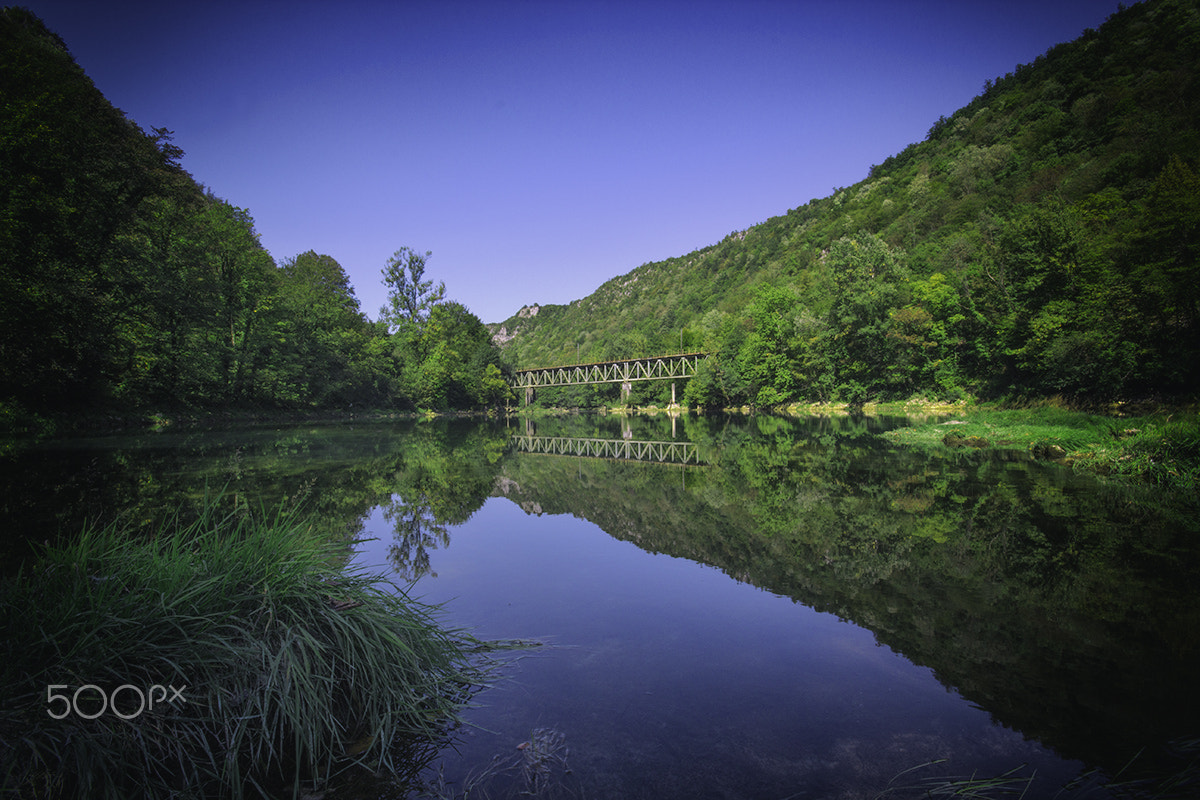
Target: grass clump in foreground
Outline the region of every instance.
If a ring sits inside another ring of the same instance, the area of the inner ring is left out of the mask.
[[[888,431],[885,436],[899,443],[921,446],[970,447],[996,447],[1022,449],[1039,458],[1062,461],[1095,473],[1125,475],[1159,485],[1190,488],[1200,485],[1200,417],[1194,411],[1138,416],[1112,416],[1067,409],[1051,403],[1040,407],[999,409],[975,408],[964,412],[959,418]]]
[[[482,644],[463,632],[443,629],[428,608],[371,575],[345,570],[347,549],[293,510],[253,516],[245,507],[225,512],[211,499],[197,521],[148,538],[119,525],[92,527],[68,544],[46,548],[34,563],[0,585],[0,672],[5,690],[0,705],[0,768],[6,794],[63,797],[193,796],[298,793],[303,780],[324,780],[351,762],[402,773],[408,765],[395,762],[403,744],[442,740],[485,670],[474,659]]]

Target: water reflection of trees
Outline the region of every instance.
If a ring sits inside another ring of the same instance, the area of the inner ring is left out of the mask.
[[[1032,461],[1020,453],[911,450],[893,447],[874,435],[880,422],[869,418],[757,419],[685,418],[688,436],[716,467],[690,470],[686,483],[673,480],[670,467],[519,455],[505,462],[504,477],[523,494],[513,498],[551,513],[573,513],[651,552],[663,552],[719,567],[730,575],[861,625],[1004,722],[1076,759],[1117,770],[1142,746],[1159,744],[1173,735],[1193,736],[1200,713],[1200,692],[1193,677],[1200,666],[1200,599],[1191,587],[1200,569],[1200,510],[1196,497],[1086,479],[1061,466]]]
[[[403,422],[360,425],[308,425],[283,428],[255,426],[57,442],[0,456],[0,527],[7,533],[3,546],[6,565],[14,569],[30,550],[27,543],[76,533],[87,523],[122,517],[152,530],[177,518],[185,522],[196,512],[206,494],[223,493],[227,501],[269,510],[280,503],[301,504],[331,536],[350,539],[357,535],[374,508],[399,502],[425,508],[424,537],[432,542],[448,536],[446,526],[466,521],[490,495],[497,466],[509,448],[510,432],[499,424],[447,420],[422,423]],[[397,512],[396,522],[407,541],[416,541],[404,516],[413,512]],[[410,568],[420,565],[420,555],[406,562]]]
[[[394,540],[388,547],[388,561],[399,576],[408,581],[414,581],[427,575],[437,577],[431,566],[430,551],[449,545],[450,538],[447,526],[438,520],[425,495],[419,495],[415,501],[407,503],[395,496],[383,509],[383,518],[392,525]]]

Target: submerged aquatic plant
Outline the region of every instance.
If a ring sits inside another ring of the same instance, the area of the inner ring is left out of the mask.
[[[335,540],[294,509],[253,513],[243,506],[230,511],[212,497],[196,521],[148,535],[117,524],[89,528],[71,543],[45,548],[37,560],[0,585],[0,676],[6,691],[0,703],[0,776],[7,791],[87,797],[160,796],[180,791],[231,796],[286,786],[298,794],[302,779],[324,779],[349,762],[400,771],[397,744],[442,738],[488,668],[479,661],[480,643],[464,633],[439,626],[436,608],[420,604],[376,576],[346,569],[348,542]]]
[[[1084,800],[1091,797],[1112,798],[1116,800],[1191,800],[1200,794],[1200,738],[1189,738],[1168,743],[1161,753],[1149,758],[1145,751],[1140,752],[1111,777],[1096,769],[1089,770],[1060,787],[1042,787],[1036,797],[1052,791],[1055,800]],[[908,782],[914,774],[924,769],[946,763],[947,759],[939,759],[909,768],[896,775],[874,800],[892,797],[959,797],[987,800],[1010,797],[1026,798],[1033,789],[1036,773],[1019,766],[993,776],[927,776],[912,783]]]
[[[928,776],[911,783],[902,782],[920,770],[946,763],[947,759],[937,759],[905,770],[894,777],[885,790],[876,796],[875,800],[891,796],[908,797],[960,797],[978,800],[995,800],[999,798],[1013,797],[1022,798],[1026,796],[1035,778],[1034,773],[1027,772],[1023,765],[994,776]]]
[[[521,753],[520,765],[527,792],[534,795],[542,794],[552,783],[556,769],[567,770],[567,758],[569,751],[565,744],[565,735],[556,730],[548,728],[539,728],[532,731],[530,740],[517,746]]]
[[[447,782],[441,768],[419,791],[417,796],[434,800],[469,800],[473,797],[491,797],[494,784],[507,780],[511,782],[506,797],[515,793],[521,796],[542,797],[562,796],[574,793],[567,786],[566,778],[571,772],[567,762],[569,751],[564,733],[553,728],[538,728],[531,731],[529,739],[517,745],[516,757],[500,754],[495,755],[487,765],[468,774],[458,787]]]

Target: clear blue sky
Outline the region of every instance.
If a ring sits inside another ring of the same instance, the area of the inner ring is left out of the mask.
[[[924,137],[933,122],[970,101],[992,79],[1103,22],[1117,7],[1116,0],[868,0],[704,2],[519,2],[201,1],[8,0],[28,7],[58,33],[105,96],[141,126],[171,128],[188,172],[219,196],[251,212],[264,245],[279,262],[310,249],[335,257],[349,275],[364,311],[374,319],[387,296],[379,271],[399,246],[434,252],[426,272],[485,322],[500,322],[528,303],[567,303],[641,264],[687,253],[865,177],[869,168]]]

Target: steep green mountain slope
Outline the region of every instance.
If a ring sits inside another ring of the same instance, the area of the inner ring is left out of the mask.
[[[1058,394],[1092,397],[1195,392],[1200,352],[1200,293],[1196,286],[1196,255],[1200,245],[1200,179],[1197,175],[1200,109],[1200,10],[1193,0],[1149,0],[1116,12],[1104,25],[985,85],[982,93],[963,109],[934,123],[925,140],[871,168],[865,180],[683,256],[640,266],[570,305],[530,308],[494,327],[510,365],[523,367],[700,349],[716,355],[688,389],[688,402],[703,404],[926,396]]]

